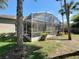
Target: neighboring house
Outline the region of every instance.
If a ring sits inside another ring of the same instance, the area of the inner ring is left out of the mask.
[[[57,19],[58,18],[53,15],[49,13],[41,12],[39,13],[33,13],[28,16],[24,17],[23,21],[24,19],[24,34],[28,35],[25,37],[29,37],[30,39],[34,37],[35,38],[36,37],[37,38],[41,36],[42,34],[42,33],[46,32],[50,35],[55,35],[58,33],[56,32],[60,30],[61,22]],[[14,16],[0,15],[0,33],[6,33],[15,32],[15,25],[16,17]],[[34,38],[33,40],[35,40]]]
[[[0,15],[0,33],[8,33],[15,32],[15,21],[16,17],[15,16],[7,15]]]

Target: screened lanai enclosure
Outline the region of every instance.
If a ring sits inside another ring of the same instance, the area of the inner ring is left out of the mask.
[[[45,32],[49,34],[47,35],[56,35],[57,33],[57,31],[59,31],[61,26],[61,22],[57,19],[58,18],[53,15],[49,13],[33,13],[31,14],[27,17],[24,19],[24,32],[29,38],[30,36],[30,39],[34,37],[41,37],[43,32],[44,34]]]

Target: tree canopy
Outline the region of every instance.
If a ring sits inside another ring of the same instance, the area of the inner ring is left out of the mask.
[[[79,28],[79,14],[75,15],[70,19],[73,21],[72,26],[73,29],[74,27],[77,28]]]
[[[75,15],[70,19],[74,22],[79,22],[79,14]]]

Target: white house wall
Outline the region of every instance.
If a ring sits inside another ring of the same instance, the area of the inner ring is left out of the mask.
[[[14,24],[10,24],[0,23],[0,33],[10,33],[15,32],[15,25]]]
[[[15,32],[15,19],[2,18],[0,18],[0,33],[10,33]]]

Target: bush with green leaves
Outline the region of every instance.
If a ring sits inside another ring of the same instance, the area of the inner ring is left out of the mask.
[[[16,34],[14,33],[4,33],[0,34],[0,41],[16,41]]]
[[[71,24],[71,32],[77,34],[79,34],[79,14],[77,14],[73,16],[71,20],[74,22]]]
[[[41,32],[43,33],[39,33],[42,35],[48,35],[48,32]]]
[[[39,41],[44,41],[46,38],[48,34],[48,32],[44,32],[42,33],[41,34],[41,39],[40,37]]]

